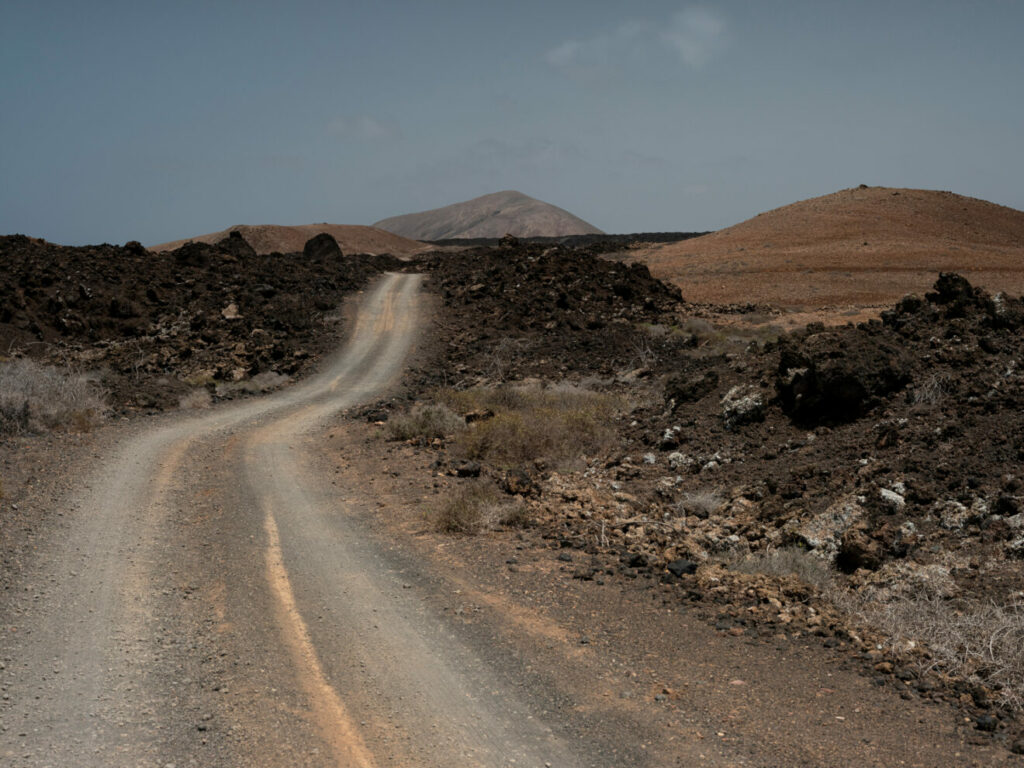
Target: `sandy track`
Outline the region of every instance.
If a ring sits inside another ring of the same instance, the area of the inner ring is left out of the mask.
[[[393,383],[416,336],[419,277],[391,275],[364,298],[348,345],[323,373],[283,393],[189,418],[178,417],[125,430],[125,437],[64,507],[74,511],[64,529],[55,533],[2,608],[0,760],[9,765],[302,765],[545,765],[596,764],[555,736],[527,698],[509,691],[478,653],[460,642],[391,566],[380,546],[362,541],[337,512],[340,496],[316,467],[317,434],[338,410],[372,398]]]

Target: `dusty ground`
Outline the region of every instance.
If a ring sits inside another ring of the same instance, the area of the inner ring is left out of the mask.
[[[766,212],[735,226],[694,239],[632,251],[629,258],[645,262],[655,276],[678,285],[690,302],[721,304],[741,302],[805,309],[831,308],[827,314],[841,313],[852,306],[891,305],[906,293],[926,291],[939,271],[955,271],[992,292],[1024,293],[1024,212],[947,192],[871,187],[849,189]]]
[[[510,396],[494,397],[495,407],[515,399],[516,388],[569,381],[631,402],[614,425],[623,442],[602,447],[569,473],[551,473],[551,467],[498,459],[475,469],[505,489],[513,472],[526,474],[513,485],[540,489],[524,503],[548,535],[591,558],[573,570],[590,580],[604,568],[681,584],[688,599],[715,605],[714,624],[767,638],[799,626],[832,647],[848,643],[859,655],[863,671],[883,686],[948,703],[977,730],[991,729],[1004,745],[1024,748],[1019,719],[997,702],[1012,702],[982,663],[954,673],[917,641],[908,651],[807,583],[745,573],[728,564],[754,563],[778,550],[794,550],[823,568],[828,582],[867,606],[906,606],[916,594],[948,604],[950,613],[1014,601],[1022,595],[1019,480],[1016,471],[1020,442],[1020,302],[1004,296],[991,296],[954,275],[944,275],[927,298],[904,301],[872,323],[767,336],[692,322],[696,308],[646,284],[646,273],[580,257],[559,259],[532,247],[446,261],[431,277],[445,304],[436,332],[440,365],[421,367],[412,377],[415,392],[429,401],[429,387],[505,387]],[[435,469],[456,473],[469,456],[456,444],[438,453]],[[477,412],[467,434],[483,434],[488,413]],[[370,418],[387,418],[388,406],[370,410]],[[497,414],[509,424],[522,417]],[[560,294],[552,285],[574,287]]]
[[[584,551],[563,548],[540,529],[492,531],[474,536],[454,537],[435,532],[428,518],[432,510],[464,480],[431,470],[438,452],[386,441],[382,427],[342,422],[326,446],[335,483],[347,489],[363,527],[402,555],[410,570],[442,583],[440,603],[472,634],[485,637],[495,653],[518,660],[521,684],[540,687],[559,701],[585,739],[599,739],[612,722],[633,719],[635,734],[619,746],[620,765],[884,766],[1015,765],[1018,759],[974,729],[972,720],[955,709],[875,684],[850,643],[827,649],[813,633],[797,631],[761,638],[755,633],[714,629],[718,607],[686,602],[679,588],[644,576],[629,578],[612,571],[593,580],[573,576],[590,558]]]
[[[855,590],[913,585],[915,573],[974,598],[1021,588],[1016,542],[1020,432],[1020,304],[946,276],[928,300],[903,303],[878,323],[793,333],[765,332],[774,310],[758,305],[723,307],[687,303],[645,270],[566,249],[509,245],[419,261],[438,306],[429,320],[409,277],[395,277],[350,321],[350,345],[321,375],[268,398],[108,427],[67,445],[11,442],[5,449],[3,644],[0,648],[0,755],[33,766],[58,756],[76,764],[247,764],[433,764],[674,765],[1014,765],[1020,723],[983,681],[924,675],[909,657],[842,619],[807,582],[732,571],[734,559],[792,543],[821,551],[839,583]],[[435,387],[507,386],[529,379],[600,389],[631,404],[608,424],[619,443],[563,471],[540,465],[476,467],[496,481],[518,468],[541,492],[526,499],[531,525],[467,537],[440,536],[423,519],[457,485],[462,458],[440,443],[385,443],[373,421],[401,411]],[[803,529],[844,498],[858,508],[823,537]],[[403,386],[385,400],[417,325],[424,329]],[[714,510],[687,507],[687,494],[711,489],[722,497]],[[716,311],[736,319],[726,328],[706,322]],[[106,296],[89,318],[110,318]],[[53,299],[52,282],[31,287]],[[210,285],[217,306],[225,286]]]

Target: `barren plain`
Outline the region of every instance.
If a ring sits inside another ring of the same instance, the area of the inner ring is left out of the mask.
[[[911,766],[1020,765],[1024,759],[1024,391],[1020,262],[1023,213],[945,193],[857,188],[771,212],[728,230],[670,245],[529,244],[508,236],[497,246],[354,255],[327,232],[267,255],[241,231],[157,254],[138,245],[67,248],[20,236],[1,238],[0,405],[0,757],[9,765]]]

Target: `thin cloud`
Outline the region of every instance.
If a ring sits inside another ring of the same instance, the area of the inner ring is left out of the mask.
[[[328,134],[340,139],[353,139],[363,141],[384,141],[393,140],[401,137],[401,129],[394,120],[377,118],[364,114],[360,115],[335,117],[328,125]]]
[[[725,20],[712,10],[702,7],[687,7],[674,14],[665,22],[661,23],[645,20],[633,20],[625,22],[608,32],[585,39],[569,39],[549,50],[544,58],[549,65],[567,74],[587,74],[610,68],[621,68],[632,63],[650,61],[652,54],[669,52],[686,66],[693,69],[699,69],[723,46],[726,29]]]
[[[693,68],[699,68],[720,48],[725,30],[724,20],[716,14],[705,8],[691,7],[674,14],[668,28],[660,34],[662,39],[673,48],[687,65]]]

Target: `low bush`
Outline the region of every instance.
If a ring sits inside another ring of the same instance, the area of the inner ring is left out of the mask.
[[[440,392],[439,397],[451,408],[462,413],[485,412],[493,415],[475,422],[457,436],[454,449],[465,458],[489,462],[506,467],[527,465],[539,459],[551,465],[563,466],[584,455],[595,455],[612,449],[617,440],[611,422],[621,405],[614,396],[575,387],[503,386],[502,387]]]
[[[706,518],[719,512],[725,504],[725,499],[721,493],[715,490],[702,490],[684,493],[675,506],[680,513],[694,515],[701,518]]]
[[[409,413],[391,416],[385,426],[387,436],[394,440],[407,440],[444,438],[466,428],[465,419],[443,404],[429,404],[414,407]]]
[[[994,689],[999,704],[1014,710],[1024,709],[1024,603],[1002,605],[972,600],[949,600],[936,595],[918,593],[888,602],[862,600],[853,611],[863,620],[879,629],[888,636],[890,645],[897,651],[924,644],[929,654],[920,657],[923,669],[936,669],[947,674]]]
[[[88,431],[102,420],[106,407],[102,390],[82,375],[69,370],[43,365],[27,359],[16,359],[0,363],[0,434],[13,434],[54,430]]]
[[[831,586],[833,582],[833,574],[827,562],[809,551],[798,547],[785,547],[746,555],[727,564],[728,569],[742,573],[781,576],[795,576],[804,582],[823,590]]]
[[[440,532],[455,534],[474,534],[500,526],[511,527],[526,527],[530,523],[526,504],[519,498],[510,499],[502,494],[492,483],[486,480],[477,480],[461,485],[431,513],[432,521]]]
[[[207,389],[203,388],[197,388],[179,398],[179,407],[184,410],[197,410],[209,408],[212,403],[212,397]]]

